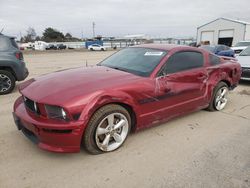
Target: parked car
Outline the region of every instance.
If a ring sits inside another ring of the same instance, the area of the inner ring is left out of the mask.
[[[25,82],[20,87],[21,96],[15,102],[13,115],[17,126],[25,135],[36,143],[43,149],[56,152],[78,152],[82,143],[88,152],[95,154],[113,151],[120,147],[126,139],[130,131],[138,130],[164,122],[172,118],[206,108],[212,111],[219,111],[225,108],[228,101],[228,91],[236,87],[239,81],[241,73],[240,64],[233,59],[227,61],[202,49],[185,46],[181,46],[157,44],[146,44],[124,49],[114,54],[94,67],[72,69],[38,77]]]
[[[250,41],[241,41],[237,43],[236,42],[236,46],[235,44],[232,48],[235,52],[235,54],[238,54],[249,46],[250,46]]]
[[[98,44],[94,44],[89,46],[88,45],[88,50],[95,51],[105,51],[106,49],[107,48]]]
[[[237,58],[239,62],[240,63],[242,68],[242,72],[241,79],[244,80],[249,80],[250,82],[250,46],[248,47],[239,54],[239,56],[237,56]]]
[[[53,44],[49,44],[46,46],[46,50],[57,50],[57,46]]]
[[[68,47],[66,45],[62,44],[57,44],[56,46],[58,50],[66,49]]]
[[[210,52],[211,52],[217,55],[222,56],[235,57],[235,53],[234,50],[233,50],[229,47],[225,45],[203,45],[198,48],[201,48],[207,50]]]
[[[14,37],[9,37],[2,34],[0,34],[0,95],[6,94],[10,93],[14,89],[16,81],[21,81],[25,79],[28,75],[28,70],[25,65],[23,55],[18,46],[16,42]]]

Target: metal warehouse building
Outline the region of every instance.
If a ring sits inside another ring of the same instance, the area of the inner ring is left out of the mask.
[[[208,42],[212,45],[223,44],[230,46],[235,45],[237,42],[246,40],[250,40],[250,23],[245,22],[243,21],[235,20],[224,18],[219,18],[217,19],[212,21],[197,28],[197,44],[202,43],[200,42],[205,42],[210,41]]]

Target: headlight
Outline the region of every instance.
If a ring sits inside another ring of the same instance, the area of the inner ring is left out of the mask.
[[[45,104],[45,109],[48,117],[52,119],[57,119],[68,120],[67,114],[63,108],[58,106],[46,105]]]

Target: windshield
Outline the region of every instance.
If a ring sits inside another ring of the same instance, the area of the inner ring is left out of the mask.
[[[145,48],[127,48],[120,51],[109,57],[99,64],[99,65],[108,67],[124,71],[141,76],[149,76],[162,59],[166,54],[167,52],[165,51],[153,49]]]
[[[247,48],[238,55],[240,56],[250,56],[250,47]]]
[[[200,48],[201,48],[210,52],[214,53],[215,51],[215,46],[204,45],[199,47]]]
[[[236,44],[235,47],[249,46],[250,46],[250,42],[240,42]]]

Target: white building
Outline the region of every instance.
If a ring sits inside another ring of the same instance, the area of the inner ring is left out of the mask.
[[[219,18],[203,25],[198,27],[197,30],[197,44],[207,41],[212,45],[223,44],[230,46],[235,45],[237,42],[246,40],[250,40],[250,23],[245,22],[243,21],[235,20],[224,18]]]

